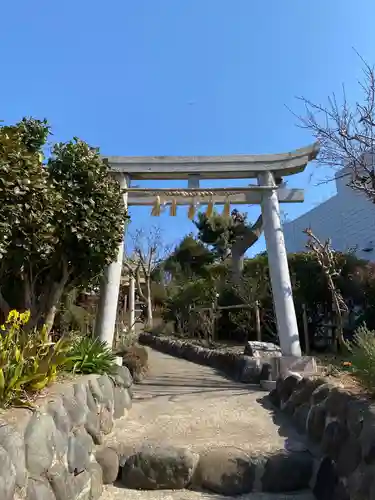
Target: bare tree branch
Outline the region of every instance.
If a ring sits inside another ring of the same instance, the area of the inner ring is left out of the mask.
[[[361,58],[363,65],[363,81],[358,82],[362,92],[362,101],[350,106],[343,86],[341,100],[334,94],[328,97],[328,103],[324,105],[315,103],[303,97],[298,98],[305,104],[305,116],[297,116],[301,127],[309,130],[320,143],[320,153],[317,159],[318,163],[340,169],[347,166],[347,171],[341,175],[347,176],[349,186],[353,189],[362,193],[375,203],[375,154],[375,77],[374,68],[367,63]]]
[[[308,236],[308,240],[306,247],[314,253],[326,277],[329,290],[331,291],[333,309],[337,319],[337,339],[340,344],[341,345],[346,347],[346,343],[343,337],[343,318],[348,312],[348,307],[340,291],[337,287],[334,280],[340,275],[342,270],[339,265],[336,255],[336,251],[332,250],[330,240],[326,240],[323,244],[319,239],[312,231],[310,227],[302,231]]]
[[[161,230],[157,227],[153,227],[150,231],[146,232],[141,229],[137,230],[131,237],[132,243],[132,255],[124,257],[124,264],[130,275],[134,277],[136,281],[138,295],[147,307],[148,326],[152,326],[152,307],[151,284],[152,274],[164,260],[169,252],[167,248],[163,243]],[[144,284],[142,287],[142,276],[144,279]]]

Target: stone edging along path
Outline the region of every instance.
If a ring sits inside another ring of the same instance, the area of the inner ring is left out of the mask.
[[[375,406],[371,401],[349,393],[342,387],[334,385],[321,378],[309,379],[291,375],[283,379],[278,379],[276,387],[270,394],[270,399],[274,405],[290,416],[301,433],[307,434],[310,440],[318,446],[322,456],[317,473],[313,493],[318,500],[363,500],[370,500],[375,498]]]
[[[125,487],[139,489],[174,489],[187,488],[197,490],[201,489],[224,495],[235,495],[253,492],[284,493],[308,489],[313,473],[313,458],[308,451],[286,451],[282,449],[275,452],[253,454],[249,451],[231,446],[217,447],[193,453],[188,448],[174,448],[169,446],[165,448],[144,445],[139,449],[132,451],[129,457],[123,457],[120,461],[122,465],[120,472],[121,480]],[[232,353],[225,353],[203,348],[189,343],[165,337],[158,337],[148,334],[142,334],[139,339],[140,343],[145,344],[167,354],[212,367],[242,381],[246,373],[246,381],[254,383],[259,380],[259,373],[251,372],[253,376],[249,377],[248,367],[253,368],[250,357]],[[190,439],[195,440],[193,434]]]
[[[108,483],[113,482],[118,474],[123,487],[136,490],[176,490],[189,489],[199,491],[203,490],[226,496],[233,496],[254,492],[285,493],[298,491],[307,489],[313,472],[313,460],[310,454],[306,452],[300,452],[288,453],[284,451],[261,456],[252,456],[243,450],[233,447],[220,447],[197,453],[186,448],[151,444],[143,444],[139,448],[116,454],[114,449],[107,448],[101,452],[114,455],[111,466],[107,460],[108,467],[104,477],[108,477]],[[115,461],[117,455],[120,461]]]
[[[199,346],[179,340],[166,337],[157,336],[147,333],[142,333],[139,337],[139,342],[162,352],[200,364],[209,366],[218,370],[232,378],[241,382],[250,383],[259,383],[261,378],[261,368],[258,360],[246,355],[229,352],[222,352]]]
[[[127,367],[118,367],[115,376],[99,375],[80,376],[71,381],[54,384],[35,401],[33,409],[13,408],[0,412],[0,500],[98,500],[102,494],[103,472],[100,462],[101,456],[95,457],[95,445],[100,445],[103,441],[103,435],[111,433],[115,419],[125,416],[132,403],[132,378]]]
[[[319,500],[369,500],[375,497],[375,404],[368,400],[349,393],[342,387],[335,385],[323,378],[303,378],[295,373],[283,378],[279,378],[276,387],[269,395],[270,402],[290,417],[301,434],[306,435],[319,451],[321,458],[310,482],[315,497]],[[194,362],[211,366],[239,380],[255,382],[258,375],[247,357],[239,354],[218,352],[178,340],[143,334],[139,341],[163,352]],[[275,470],[276,474],[282,474],[281,470]]]

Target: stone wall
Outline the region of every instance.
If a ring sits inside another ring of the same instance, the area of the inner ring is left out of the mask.
[[[232,352],[225,352],[202,347],[189,342],[166,337],[158,336],[147,333],[142,333],[139,337],[139,342],[162,352],[200,364],[210,366],[241,382],[254,383],[259,383],[262,377],[262,363],[258,358],[254,358],[249,356]]]
[[[0,412],[0,500],[97,500],[102,495],[103,472],[95,456],[95,446],[102,444],[104,435],[112,431],[114,420],[125,415],[132,405],[132,379],[127,367],[118,367],[116,376],[94,375],[77,377],[73,380],[54,384],[29,408],[13,408]]]
[[[308,435],[310,442],[315,444],[320,453],[321,458],[312,487],[317,500],[369,500],[375,498],[375,404],[364,398],[349,393],[342,387],[335,386],[325,379],[314,379],[300,378],[294,375],[278,380],[276,388],[270,393],[269,397],[273,404],[290,416],[301,433]]]

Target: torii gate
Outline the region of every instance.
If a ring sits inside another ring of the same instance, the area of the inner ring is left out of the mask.
[[[280,216],[279,203],[295,203],[304,201],[304,190],[287,188],[276,184],[275,180],[304,171],[308,162],[315,159],[319,151],[319,145],[316,143],[307,147],[287,153],[268,155],[201,156],[175,157],[170,156],[148,157],[139,157],[113,156],[105,158],[124,192],[124,202],[126,206],[155,206],[155,197],[165,204],[188,205],[195,203],[206,206],[213,198],[216,205],[227,204],[229,199],[232,204],[260,204],[263,218],[264,231],[269,263],[271,283],[279,337],[282,354],[289,356],[301,356],[297,322],[294,305],[286,251]],[[100,302],[97,323],[97,332],[101,339],[112,345],[116,317],[124,248],[124,241],[119,248],[117,260],[106,269],[100,293]],[[199,189],[200,179],[240,179],[257,179],[257,184],[251,184],[247,187]],[[188,187],[179,189],[131,188],[131,180],[176,180],[188,180]]]

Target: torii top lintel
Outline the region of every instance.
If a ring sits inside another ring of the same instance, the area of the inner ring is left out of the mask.
[[[309,161],[314,160],[319,152],[319,144],[315,143],[309,146],[288,153],[257,155],[204,156],[153,156],[143,157],[115,156],[103,157],[109,164],[113,171],[122,172],[129,175],[133,179],[161,179],[186,179],[197,173],[203,179],[221,179],[252,178],[265,171],[271,171],[282,176],[291,175],[303,171]]]

